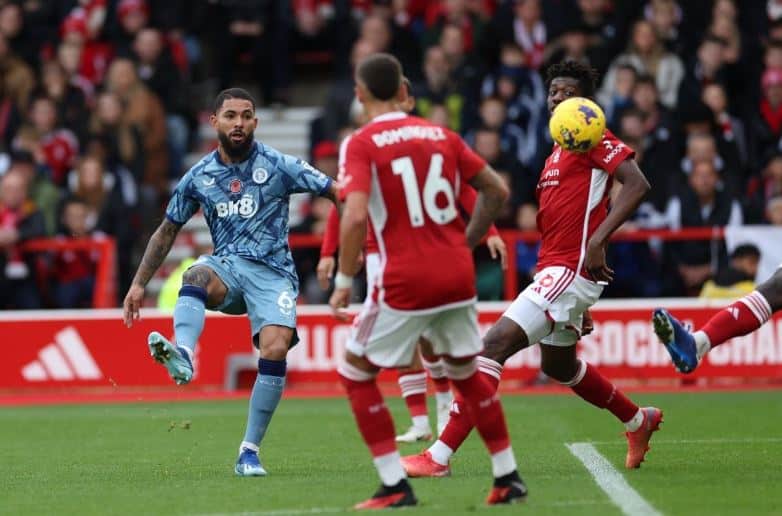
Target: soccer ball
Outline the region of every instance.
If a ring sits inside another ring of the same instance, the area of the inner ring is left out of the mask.
[[[596,103],[586,98],[574,97],[563,101],[555,108],[549,123],[549,129],[553,140],[565,150],[577,152],[586,152],[598,144],[601,140],[605,130],[606,122],[604,112]]]

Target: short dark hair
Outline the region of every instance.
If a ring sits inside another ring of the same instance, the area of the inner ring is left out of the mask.
[[[382,101],[387,101],[395,98],[402,82],[402,68],[400,62],[392,55],[385,53],[378,53],[365,58],[358,66],[356,73],[358,79],[364,84],[371,95],[376,99]]]
[[[213,106],[213,113],[217,114],[224,104],[225,100],[232,99],[241,99],[250,101],[252,105],[253,111],[255,111],[256,103],[253,97],[245,90],[241,88],[229,88],[220,92],[215,99]]]
[[[590,66],[577,61],[569,60],[551,65],[547,70],[546,87],[550,87],[552,81],[557,78],[571,78],[578,81],[582,96],[589,97],[593,97],[595,93],[597,84],[598,74],[596,70]]]
[[[731,254],[730,259],[738,259],[747,257],[754,258],[759,260],[761,256],[761,253],[758,247],[753,244],[748,243],[739,245],[735,248]]]
[[[641,84],[652,85],[657,91],[657,85],[655,77],[650,74],[645,73],[639,74],[636,78],[636,86]]]
[[[706,43],[713,43],[718,44],[723,47],[728,47],[729,43],[726,39],[712,33],[707,33],[700,42],[699,46],[700,46]]]

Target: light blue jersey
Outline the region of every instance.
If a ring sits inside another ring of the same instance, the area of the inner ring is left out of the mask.
[[[327,191],[332,180],[301,159],[281,153],[256,141],[247,160],[233,164],[223,164],[217,151],[211,152],[190,169],[179,182],[167,207],[166,216],[173,223],[182,225],[201,207],[210,230],[214,245],[214,257],[235,256],[256,262],[260,262],[288,277],[297,285],[298,281],[288,243],[289,195],[295,193],[309,192],[320,195]]]

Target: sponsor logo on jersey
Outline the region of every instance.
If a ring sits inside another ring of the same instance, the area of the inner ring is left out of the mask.
[[[234,201],[220,202],[215,204],[215,210],[218,217],[223,218],[237,215],[243,218],[248,218],[254,216],[258,209],[258,205],[250,194],[246,194],[238,200]]]
[[[235,194],[241,192],[243,188],[243,186],[242,182],[238,179],[232,179],[229,185],[229,188],[230,192]]]
[[[266,182],[269,176],[268,171],[264,168],[258,168],[253,171],[252,176],[253,181],[258,184],[262,184]]]
[[[213,177],[209,177],[211,178],[206,178],[202,180],[202,184],[205,186],[211,186],[215,184],[215,178]]]
[[[603,158],[603,162],[607,164],[611,162],[625,147],[623,143],[619,143],[618,145],[614,146],[609,142],[603,142],[608,145],[606,145],[606,149],[610,149],[612,151]]]
[[[76,329],[69,326],[58,332],[55,336],[54,342],[47,345],[39,351],[37,359],[23,366],[21,374],[28,382],[38,382],[52,380],[57,381],[98,380],[103,378],[103,374]]]

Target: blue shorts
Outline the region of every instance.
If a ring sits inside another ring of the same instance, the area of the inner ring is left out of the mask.
[[[286,326],[295,330],[296,324],[296,305],[298,294],[298,285],[286,276],[262,263],[235,256],[223,256],[201,255],[191,267],[200,265],[208,267],[213,270],[227,287],[227,292],[221,305],[210,309],[228,314],[237,315],[247,313],[250,319],[253,338],[257,335],[263,327],[270,325]],[[291,346],[298,340],[295,334]]]

